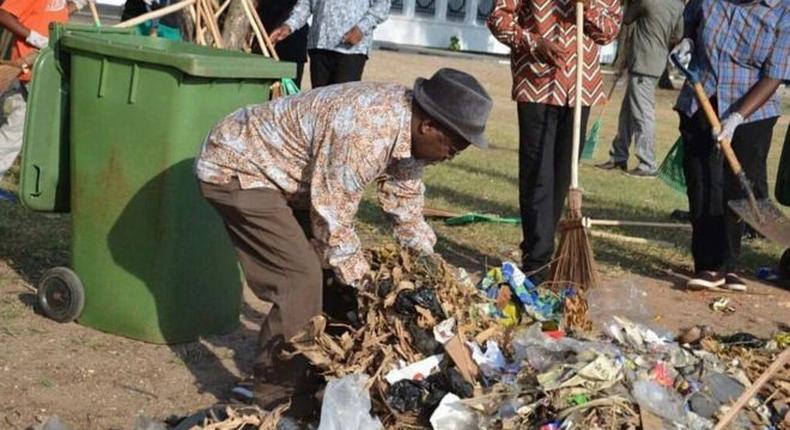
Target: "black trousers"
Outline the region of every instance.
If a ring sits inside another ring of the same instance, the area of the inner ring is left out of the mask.
[[[348,82],[360,81],[362,76],[365,64],[367,60],[367,56],[363,54],[345,54],[327,50],[313,49],[309,50],[310,62],[311,83],[313,88]]]
[[[690,118],[680,113],[680,130],[684,145],[684,171],[686,178],[691,222],[693,227],[692,240],[692,252],[696,271],[722,271],[729,272],[735,269],[740,252],[744,223],[736,214],[727,208],[727,200],[746,198],[723,155],[714,142],[708,120],[701,109]],[[768,197],[766,162],[771,143],[773,128],[777,121],[776,117],[740,125],[736,130],[732,140],[733,149],[753,187],[757,199]]]
[[[523,234],[523,240],[521,244],[523,269],[528,272],[534,271],[548,264],[554,252],[554,240],[556,225],[562,215],[570,181],[573,123],[573,108],[534,103],[518,103],[518,110],[520,146],[519,151],[519,197]],[[582,111],[581,138],[582,148],[585,140],[584,136],[589,115],[589,107],[584,107]],[[540,280],[547,270],[535,276]]]

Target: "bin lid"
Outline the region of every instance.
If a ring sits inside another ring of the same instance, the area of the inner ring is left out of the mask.
[[[205,47],[188,43],[144,36],[134,36],[115,34],[97,34],[67,32],[61,39],[61,46],[69,51],[84,51],[144,63],[155,64],[174,68],[188,75],[211,78],[272,79],[295,77],[295,64],[282,62],[261,56],[235,51]]]

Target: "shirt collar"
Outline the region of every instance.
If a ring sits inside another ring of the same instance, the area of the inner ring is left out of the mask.
[[[398,107],[401,111],[400,131],[396,139],[392,154],[392,159],[406,159],[412,157],[411,149],[412,143],[411,131],[412,111],[413,94],[411,90],[406,90],[402,99],[402,104]]]

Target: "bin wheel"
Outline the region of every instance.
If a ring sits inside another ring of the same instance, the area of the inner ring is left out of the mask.
[[[790,247],[784,251],[780,261],[779,268],[780,272],[784,278],[790,279]]]
[[[44,315],[58,322],[65,323],[74,321],[83,311],[85,295],[83,286],[77,275],[71,270],[65,267],[56,267],[47,271],[39,282],[37,290],[37,304]]]

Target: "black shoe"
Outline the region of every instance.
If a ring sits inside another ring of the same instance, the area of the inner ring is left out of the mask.
[[[717,272],[709,271],[700,271],[687,281],[686,287],[690,290],[716,289],[725,285],[725,278]]]
[[[633,169],[625,173],[627,176],[645,179],[653,179],[657,177],[657,171],[647,171],[642,169],[638,169]]]
[[[596,167],[604,170],[608,170],[619,169],[623,171],[627,171],[627,163],[622,161],[616,161],[610,160],[604,163],[596,165]]]

